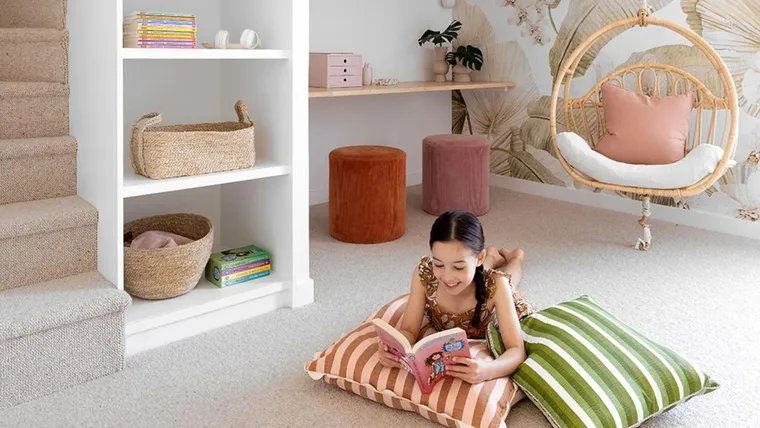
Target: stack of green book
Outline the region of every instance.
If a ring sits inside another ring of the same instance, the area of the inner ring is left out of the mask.
[[[219,287],[225,287],[242,283],[258,278],[270,275],[271,269],[271,256],[269,252],[254,245],[250,245],[245,247],[232,249],[212,254],[207,264],[205,274],[207,280]]]

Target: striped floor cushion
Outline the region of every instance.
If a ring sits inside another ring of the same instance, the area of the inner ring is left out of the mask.
[[[554,427],[633,427],[694,397],[714,391],[720,386],[694,364],[671,350],[654,342],[621,322],[588,296],[581,297],[547,308],[521,321],[528,358],[512,376],[513,380],[541,410]]]
[[[448,378],[438,383],[431,394],[422,394],[413,377],[403,369],[385,367],[380,364],[376,352],[378,340],[370,321],[375,318],[381,318],[396,327],[400,327],[402,315],[409,297],[405,294],[394,299],[314,357],[305,364],[305,371],[315,380],[323,379],[327,383],[398,410],[415,412],[432,421],[448,427],[505,428],[505,420],[512,406],[524,396],[508,377],[501,378],[475,385],[453,378]],[[473,358],[492,359],[484,341],[471,341]],[[423,330],[427,335],[435,330],[425,325]]]

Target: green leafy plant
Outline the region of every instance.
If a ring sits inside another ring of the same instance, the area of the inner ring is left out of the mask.
[[[418,40],[418,44],[421,46],[426,43],[431,43],[440,46],[447,42],[450,43],[457,38],[459,29],[461,29],[462,23],[457,20],[453,20],[443,32],[435,31],[428,29],[423,34]]]
[[[446,61],[452,65],[457,65],[457,59],[466,67],[475,70],[480,70],[483,64],[483,55],[480,49],[471,45],[459,46],[456,50],[448,52],[446,55]]]

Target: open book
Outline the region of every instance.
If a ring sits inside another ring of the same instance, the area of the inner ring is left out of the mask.
[[[470,358],[470,348],[465,331],[460,328],[454,328],[434,333],[419,340],[415,345],[411,346],[407,338],[400,332],[382,319],[373,319],[372,322],[380,340],[388,347],[390,352],[399,357],[401,363],[416,379],[418,385],[424,394],[430,393],[436,383],[446,376],[446,366],[453,363],[452,359],[456,356]]]

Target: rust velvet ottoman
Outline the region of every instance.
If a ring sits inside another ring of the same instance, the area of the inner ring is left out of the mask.
[[[429,136],[423,139],[422,158],[422,169],[423,181],[422,186],[423,210],[432,215],[439,215],[448,210],[464,210],[478,216],[485,214],[490,208],[489,180],[490,172],[490,148],[487,140],[484,136],[460,134],[443,134]]]
[[[405,233],[406,223],[406,153],[401,149],[385,146],[367,145],[341,147],[331,151],[329,155],[329,232],[334,238],[344,242],[366,244],[387,242],[397,239]]]

